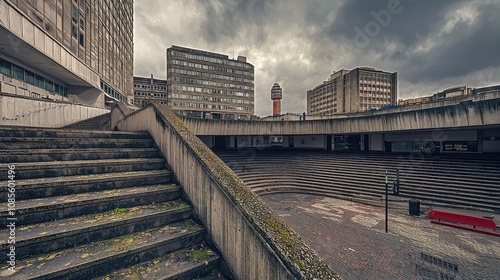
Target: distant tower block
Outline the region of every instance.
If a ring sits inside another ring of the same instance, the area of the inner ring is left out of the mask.
[[[275,83],[272,88],[271,91],[271,98],[273,101],[273,115],[280,115],[281,113],[281,105],[282,93],[282,89],[278,83]]]

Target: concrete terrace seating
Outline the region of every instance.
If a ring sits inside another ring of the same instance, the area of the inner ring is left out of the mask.
[[[173,179],[173,175],[149,134],[122,132],[0,127],[0,161],[2,165],[2,181],[6,178],[9,166],[15,166],[15,211],[10,215],[7,202],[8,189],[4,187],[1,196],[0,215],[4,223],[10,217],[15,217],[15,267],[14,272],[8,270],[7,255],[11,250],[7,238],[11,231],[3,227],[0,232],[3,237],[0,241],[2,268],[0,272],[0,279],[160,279],[169,279],[207,277],[202,279],[218,279],[220,256],[204,244],[206,240],[206,229],[192,218],[192,206],[182,199],[181,189]]]
[[[482,155],[462,154],[431,156],[420,154],[352,153],[337,153],[322,151],[286,150],[230,150],[228,151],[217,151],[218,156],[227,163],[244,182],[260,195],[283,192],[295,192],[325,195],[347,199],[354,199],[369,203],[381,200],[384,193],[384,181],[385,171],[389,170],[389,179],[390,193],[392,193],[392,184],[396,176],[396,169],[400,169],[400,196],[389,198],[394,200],[421,199],[423,204],[475,209],[500,213],[500,155]]]

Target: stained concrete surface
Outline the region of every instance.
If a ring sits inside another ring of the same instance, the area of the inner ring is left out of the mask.
[[[331,198],[304,194],[275,194],[261,197],[314,249],[344,280],[374,279],[500,279],[500,238],[483,234],[432,224],[426,215],[410,216],[407,208],[389,209],[388,233],[385,233],[385,212],[384,208]],[[491,213],[468,213],[467,214],[479,216],[484,214],[491,216]],[[498,216],[493,219],[498,223]],[[452,209],[443,209],[456,212]]]

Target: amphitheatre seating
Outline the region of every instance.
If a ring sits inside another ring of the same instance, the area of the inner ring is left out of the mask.
[[[253,150],[238,150],[216,151],[220,158],[228,164],[243,181],[259,195],[284,192],[296,192],[318,194],[346,199],[354,199],[380,202],[384,193],[384,181],[385,171],[389,171],[389,187],[396,178],[396,169],[400,169],[400,197],[390,196],[391,200],[406,200],[410,198],[420,199],[423,205],[454,207],[480,210],[492,212],[500,212],[500,189],[498,185],[500,178],[500,155],[480,155],[464,154],[429,156],[421,154],[351,153],[338,153],[314,150],[267,150],[259,151]]]
[[[497,226],[493,220],[488,218],[478,217],[467,215],[435,210],[431,210],[428,214],[431,219],[431,223],[462,229],[486,234],[500,237],[500,233],[495,232]],[[477,228],[479,227],[489,229],[494,231],[489,231]]]

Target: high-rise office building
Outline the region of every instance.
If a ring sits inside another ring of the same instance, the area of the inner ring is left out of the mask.
[[[53,0],[40,1],[26,0],[0,0],[0,43],[1,91],[30,97],[63,100],[103,107],[107,101],[118,100],[131,103],[133,99],[133,1]]]
[[[236,59],[231,59],[226,55],[176,46],[173,46],[167,49],[167,79],[168,103],[173,109],[186,116],[216,119],[250,119],[254,112],[254,66],[247,62],[245,57],[240,56]]]
[[[366,67],[360,67],[350,71],[343,69],[335,72],[331,75],[329,80],[325,81],[320,85],[311,90],[307,91],[307,114],[326,115],[364,111],[374,108],[378,108],[390,105],[395,105],[397,102],[397,72],[391,73]]]
[[[153,102],[158,102],[162,104],[167,104],[167,84],[166,80],[159,79],[155,79],[152,73],[150,78],[140,77],[134,77],[134,105],[139,107],[143,107]]]

